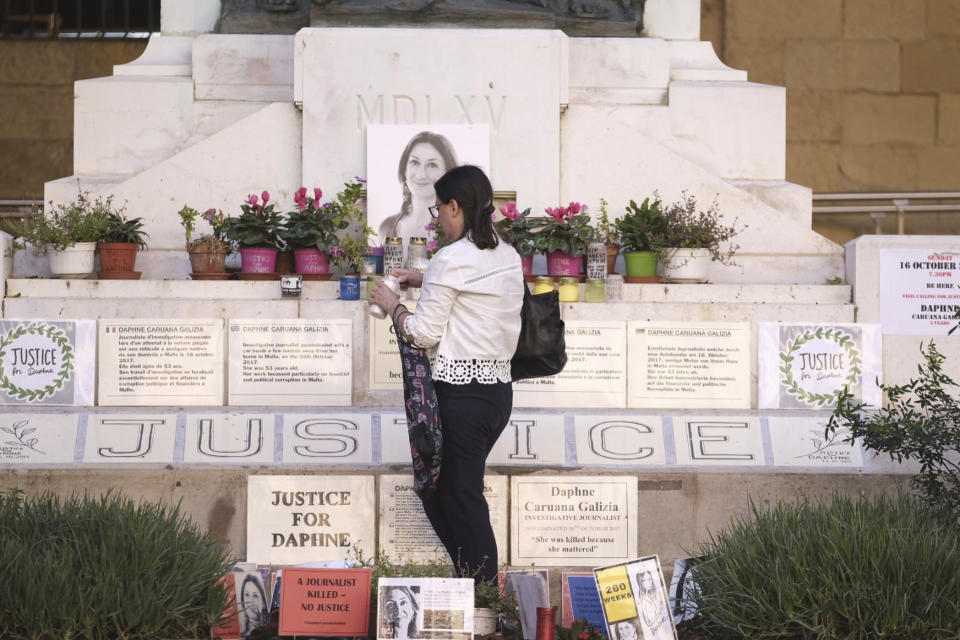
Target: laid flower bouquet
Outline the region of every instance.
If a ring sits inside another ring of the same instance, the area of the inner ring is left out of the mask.
[[[206,246],[209,253],[219,253],[226,254],[229,250],[226,233],[229,219],[221,210],[211,208],[202,213],[185,204],[178,213],[184,230],[186,242],[186,248],[188,252],[198,247]],[[211,229],[211,233],[206,233],[193,237],[194,233],[197,229],[198,218],[207,222]]]
[[[554,252],[561,252],[574,256],[580,256],[586,253],[587,245],[594,240],[594,232],[590,218],[587,212],[587,205],[576,202],[570,202],[567,207],[546,208],[547,217],[546,222],[534,235],[534,245],[537,250],[549,253]]]
[[[320,188],[313,188],[313,197],[307,196],[307,187],[302,187],[293,195],[297,207],[287,214],[287,218],[281,234],[283,239],[290,249],[316,249],[324,253],[330,253],[332,248],[339,244],[338,232],[347,228],[350,222],[344,207],[336,206],[330,202],[320,204],[323,193]]]
[[[247,200],[241,205],[242,215],[228,218],[226,233],[228,238],[237,242],[243,248],[278,248],[284,243],[280,236],[283,225],[281,214],[275,210],[275,204],[268,204],[270,197],[269,191],[264,190],[259,198],[256,194],[249,195]]]
[[[536,251],[534,229],[542,223],[529,217],[531,209],[527,208],[521,212],[517,208],[515,202],[511,201],[498,208],[503,217],[495,223],[497,228],[509,241],[521,257],[533,256]]]

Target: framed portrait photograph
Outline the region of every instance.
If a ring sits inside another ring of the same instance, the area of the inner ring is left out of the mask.
[[[445,172],[456,166],[467,164],[476,165],[490,175],[490,133],[488,125],[437,125],[369,125],[367,131],[367,220],[374,233],[370,240],[372,246],[383,245],[387,237],[402,237],[406,248],[410,237],[424,237],[432,239],[426,228],[432,219],[428,208],[436,203],[433,185]]]

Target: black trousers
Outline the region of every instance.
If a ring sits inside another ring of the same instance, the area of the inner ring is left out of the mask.
[[[435,382],[443,437],[443,454],[437,491],[423,502],[423,508],[436,533],[450,556],[459,576],[474,578],[475,582],[496,580],[498,565],[497,547],[490,521],[488,506],[483,494],[483,480],[487,456],[508,422],[512,408],[512,383],[481,384],[475,381],[464,385]]]

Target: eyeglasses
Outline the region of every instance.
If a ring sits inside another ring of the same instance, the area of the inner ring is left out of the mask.
[[[428,210],[432,218],[438,218],[439,214],[439,206],[441,205],[436,204],[428,207]]]

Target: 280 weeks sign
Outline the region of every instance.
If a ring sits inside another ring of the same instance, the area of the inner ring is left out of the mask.
[[[61,321],[25,320],[2,320],[0,324],[0,404],[57,405],[93,405],[93,399],[95,320]]]

